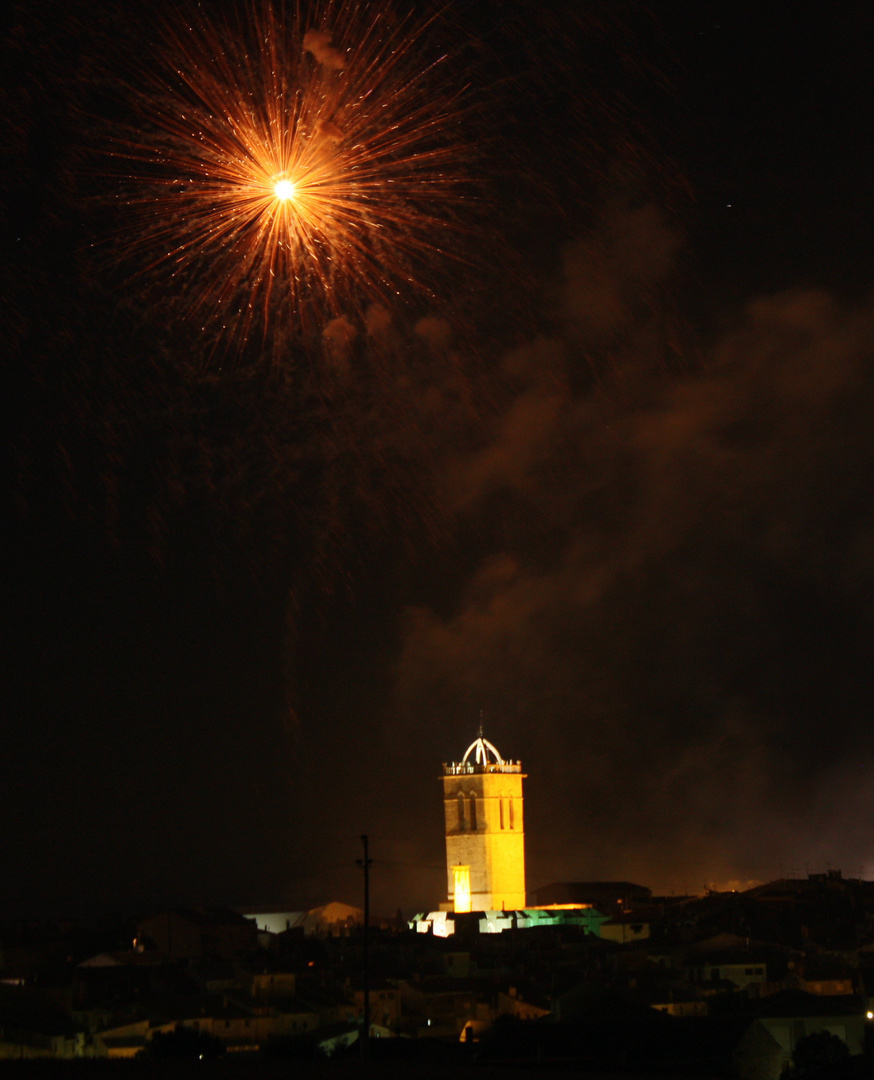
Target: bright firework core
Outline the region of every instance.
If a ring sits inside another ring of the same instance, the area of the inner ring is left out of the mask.
[[[284,201],[294,198],[295,194],[295,186],[293,182],[287,179],[281,179],[275,183],[274,190],[277,200]]]

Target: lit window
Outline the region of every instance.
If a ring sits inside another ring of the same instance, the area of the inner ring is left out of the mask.
[[[471,912],[470,882],[470,865],[457,865],[453,867],[454,893],[454,912]]]

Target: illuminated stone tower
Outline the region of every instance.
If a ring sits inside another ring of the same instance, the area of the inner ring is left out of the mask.
[[[444,764],[443,773],[447,874],[449,904],[444,906],[455,911],[524,909],[526,900],[525,889],[523,781],[521,762],[505,761],[492,743],[485,739],[481,728],[477,739],[469,746],[461,762]]]

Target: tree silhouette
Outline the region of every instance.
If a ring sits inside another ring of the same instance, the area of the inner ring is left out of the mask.
[[[161,1058],[203,1058],[219,1056],[225,1052],[224,1046],[219,1038],[208,1033],[178,1023],[174,1030],[167,1032],[158,1031],[154,1034],[146,1051],[146,1056]]]
[[[850,1053],[847,1045],[839,1036],[827,1031],[818,1031],[799,1039],[792,1056],[794,1070],[793,1075],[797,1077],[812,1077],[830,1075],[834,1068],[849,1061]]]

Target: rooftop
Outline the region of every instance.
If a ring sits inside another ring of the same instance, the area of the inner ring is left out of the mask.
[[[520,773],[522,769],[521,762],[504,761],[494,744],[485,738],[481,726],[477,737],[468,747],[461,762],[443,763],[444,775],[454,775],[491,772],[508,773]]]

